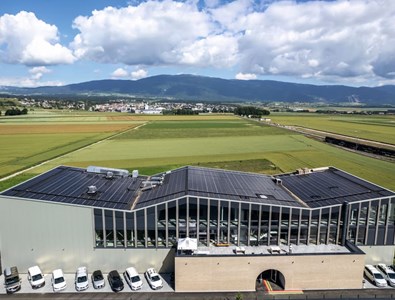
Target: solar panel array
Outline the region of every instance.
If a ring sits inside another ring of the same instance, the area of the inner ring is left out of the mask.
[[[147,178],[141,176],[137,178],[116,176],[112,179],[106,178],[106,174],[89,173],[84,169],[61,166],[3,192],[2,195],[64,203],[127,210],[140,208],[157,204],[187,195],[198,197],[225,199],[255,203],[302,207],[301,201],[295,199],[294,194],[308,206],[313,208],[339,204],[345,201],[352,202],[395,195],[394,193],[339,170],[333,168],[323,171],[318,171],[303,175],[287,174],[276,177],[282,179],[282,184],[276,184],[272,178],[265,175],[196,167],[184,167],[165,174],[158,174],[157,176],[165,175],[162,184],[148,189],[142,189],[143,183]],[[93,194],[88,193],[88,186],[96,186],[97,192]]]
[[[282,180],[283,185],[312,208],[341,204],[346,201],[351,202],[366,200],[394,195],[391,191],[387,190],[339,170],[330,167],[328,170],[322,171],[318,171],[307,174],[293,175],[285,175],[280,177]]]
[[[17,186],[3,193],[4,195],[63,203],[119,209],[125,209],[130,208],[142,180],[134,180],[130,177],[120,177],[116,176],[112,179],[106,178],[106,174],[89,173],[82,169],[61,166]],[[88,193],[88,186],[97,186],[97,192],[93,194]]]
[[[201,197],[205,197],[225,199],[242,201],[271,204],[290,206],[301,206],[298,202],[280,186],[275,184],[271,177],[263,175],[232,171],[193,167],[189,166],[172,171],[170,174],[165,175],[165,180],[163,184],[151,190],[142,193],[135,207],[139,208],[159,203],[163,201],[186,195]]]

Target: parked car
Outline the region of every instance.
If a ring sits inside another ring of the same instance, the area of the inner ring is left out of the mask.
[[[162,280],[159,275],[154,268],[150,268],[145,272],[145,276],[147,280],[147,281],[151,287],[151,288],[155,290],[159,289],[163,287],[163,283]]]
[[[96,289],[100,289],[104,287],[105,286],[105,282],[104,277],[101,271],[102,270],[97,270],[93,272],[91,277],[93,286]]]
[[[21,279],[20,279],[18,270],[16,266],[12,266],[14,267],[9,267],[5,268],[4,273],[4,285],[7,293],[13,293],[19,291],[21,288]]]
[[[53,291],[56,292],[60,291],[65,289],[67,285],[66,286],[66,281],[64,277],[63,271],[61,269],[57,269],[52,272],[52,277],[51,282],[52,280]]]
[[[395,287],[395,272],[390,268],[386,265],[381,263],[377,265],[378,270],[383,274],[385,279],[387,280],[388,284]]]
[[[365,276],[378,287],[385,287],[387,286],[387,282],[383,276],[374,266],[370,265],[366,265],[364,271]]]
[[[115,292],[118,292],[123,290],[124,289],[124,285],[122,279],[119,274],[118,271],[114,270],[108,274],[108,280],[112,290]]]
[[[43,274],[41,270],[38,266],[33,266],[28,269],[28,280],[30,283],[33,289],[41,288],[41,287],[45,286],[45,279]]]
[[[127,268],[123,275],[124,275],[126,281],[132,290],[138,290],[142,288],[143,283],[138,273],[135,268],[131,267]]]
[[[88,279],[88,275],[87,268],[85,267],[78,267],[75,276],[75,289],[78,291],[82,291],[88,289],[89,285]]]

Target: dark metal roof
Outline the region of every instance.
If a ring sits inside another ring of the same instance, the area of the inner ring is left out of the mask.
[[[186,195],[201,197],[208,197],[258,203],[273,204],[288,206],[301,206],[283,187],[276,184],[270,176],[241,172],[187,166],[173,171],[165,176],[163,184],[149,191],[143,192],[139,198],[135,206],[137,208],[143,207]]]
[[[0,195],[72,204],[126,210],[142,208],[185,196],[224,199],[252,203],[298,207],[309,207],[314,208],[341,204],[346,201],[351,202],[366,200],[395,195],[390,191],[334,168],[317,169],[307,174],[297,174],[293,173],[280,175],[275,178],[265,175],[188,166],[161,174],[156,175],[155,178],[164,177],[160,184],[147,188],[146,181],[152,178],[141,176],[137,178],[116,176],[112,179],[106,178],[106,174],[91,173],[79,168],[60,166],[12,188]],[[88,186],[97,186],[97,192],[93,194],[88,193]],[[281,183],[276,183],[276,179],[281,179]]]
[[[282,184],[300,199],[312,208],[341,204],[345,202],[354,202],[395,195],[390,191],[335,168],[325,168],[327,169],[314,170],[305,174],[286,174],[277,177],[282,179]]]
[[[83,169],[61,166],[54,169],[3,192],[2,195],[64,203],[97,207],[102,207],[118,209],[125,209],[130,208],[132,204],[138,189],[139,189],[142,178],[134,180],[130,177],[122,177],[116,176],[112,179],[107,179],[105,174],[90,173]],[[88,193],[88,186],[97,186],[97,192],[93,194]]]

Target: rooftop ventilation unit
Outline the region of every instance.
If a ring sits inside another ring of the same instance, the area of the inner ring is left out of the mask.
[[[129,176],[129,170],[119,169],[108,168],[95,166],[90,166],[87,168],[87,172],[92,173],[107,174],[108,172],[112,172],[113,174],[113,176],[118,176],[125,177]]]
[[[97,192],[97,187],[93,185],[92,186],[88,186],[88,189],[87,194],[92,195],[96,194]]]
[[[282,179],[276,178],[274,178],[273,181],[278,185],[282,185]]]

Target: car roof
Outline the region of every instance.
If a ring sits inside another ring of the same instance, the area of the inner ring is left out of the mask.
[[[28,270],[28,271],[31,275],[40,274],[42,273],[40,268],[37,266],[32,266],[34,267],[30,267]]]
[[[80,274],[82,273],[85,274],[87,273],[87,268],[85,267],[79,267],[78,269],[77,267],[77,272],[75,273]]]
[[[57,278],[58,277],[63,277],[63,271],[61,269],[57,269],[52,272],[53,276]]]
[[[117,270],[114,270],[110,272],[109,275],[113,277],[114,276],[118,276],[119,278],[119,274]]]
[[[129,273],[130,276],[134,276],[139,274],[138,273],[134,267],[130,267],[126,269],[126,272]]]

